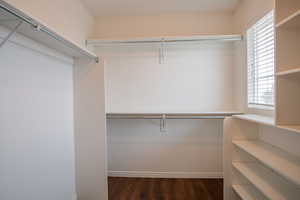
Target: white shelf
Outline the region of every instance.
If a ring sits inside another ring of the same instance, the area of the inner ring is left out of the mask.
[[[1,0],[0,1],[0,25],[6,28],[11,30],[15,27],[18,22],[23,21],[22,25],[17,29],[17,33],[18,33],[59,52],[71,57],[76,58],[87,58],[97,60],[97,56],[92,52],[87,49],[82,47],[70,40],[64,37],[52,30],[42,23],[33,18],[20,10],[15,8],[9,4]]]
[[[279,128],[294,132],[299,133],[300,133],[300,125],[278,125],[280,126],[276,126]]]
[[[295,12],[289,16],[282,20],[278,23],[276,24],[276,28],[300,28],[300,10],[299,10]]]
[[[300,68],[295,68],[297,69],[293,69],[280,72],[276,73],[276,76],[299,76],[300,78]]]
[[[239,119],[244,120],[261,124],[270,126],[277,127],[277,128],[286,130],[298,133],[300,133],[300,125],[275,125],[274,119],[271,117],[257,115],[251,114],[245,114],[241,115],[233,115],[233,117]]]
[[[165,36],[149,38],[141,38],[121,39],[91,39],[87,40],[87,44],[90,45],[98,46],[110,44],[127,44],[148,43],[153,43],[170,42],[189,42],[210,41],[241,41],[242,39],[242,35],[194,35],[190,36]]]
[[[234,144],[238,147],[245,151],[257,159],[262,163],[277,173],[293,183],[298,187],[300,187],[300,159],[297,157],[293,156],[286,152],[278,148],[268,144],[258,141],[233,141]]]
[[[268,199],[261,195],[259,191],[252,186],[250,185],[233,185],[232,187],[236,194],[243,200],[266,200]]]
[[[107,118],[114,119],[161,119],[164,114],[166,118],[171,119],[195,119],[200,118],[198,119],[205,118],[216,118],[216,119],[234,115],[238,114],[242,114],[239,112],[229,112],[226,111],[222,112],[196,112],[190,113],[192,112],[182,113],[175,113],[177,112],[171,113],[108,113],[106,114]]]
[[[275,126],[275,123],[273,118],[264,116],[257,115],[251,114],[246,114],[242,115],[234,115],[233,117],[235,118],[244,120],[248,121],[262,124],[267,125]]]
[[[240,163],[234,162],[236,163],[233,163],[234,168],[240,172],[248,181],[252,183],[255,188],[257,189],[270,200],[294,200],[299,198],[300,194],[300,190],[292,187],[286,182],[271,171],[258,164],[246,163]]]

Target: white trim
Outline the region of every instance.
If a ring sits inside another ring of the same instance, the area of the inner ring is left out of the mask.
[[[208,179],[215,178],[223,178],[223,172],[162,172],[142,171],[108,171],[108,176],[115,177],[129,177],[148,178],[210,178]]]

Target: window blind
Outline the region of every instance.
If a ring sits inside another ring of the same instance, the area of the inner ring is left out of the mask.
[[[265,106],[274,106],[274,16],[273,11],[265,16],[252,26],[247,32],[247,49],[248,71],[248,107]]]

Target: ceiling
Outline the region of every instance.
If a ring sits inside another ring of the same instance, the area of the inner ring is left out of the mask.
[[[116,15],[149,15],[166,13],[183,12],[209,11],[229,11],[233,10],[236,6],[239,0],[81,0],[92,13],[95,16],[103,16],[107,15],[111,16]]]

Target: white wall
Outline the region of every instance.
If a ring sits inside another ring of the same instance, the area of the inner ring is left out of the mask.
[[[118,112],[149,112],[207,112],[233,110],[233,83],[232,79],[233,69],[233,43],[225,43],[205,42],[194,45],[168,45],[165,64],[159,64],[157,47],[146,45],[109,47],[97,48],[97,53],[105,61],[106,95],[106,112]],[[108,165],[109,175],[116,176],[169,177],[191,177],[195,178],[222,177],[222,120],[168,120],[169,133],[165,135],[159,132],[159,120],[114,120],[108,120]]]
[[[160,177],[209,178],[222,177],[222,120],[167,120],[168,129],[168,133],[160,133],[159,120],[142,120],[112,119],[108,121],[108,163],[109,175],[114,176],[154,177]]]
[[[15,7],[21,10],[30,16],[46,25],[59,34],[85,48],[85,41],[92,32],[94,23],[94,19],[87,9],[83,5],[80,0],[24,0],[4,0],[9,3]]]
[[[65,57],[44,47],[18,35],[12,39],[22,46],[8,42],[0,50],[0,128],[0,200],[18,200],[22,199],[27,200],[71,200],[75,192],[74,151],[73,128],[73,76],[72,63],[71,59]],[[0,36],[7,35],[6,29],[0,29]]]
[[[233,16],[231,12],[192,12],[190,13],[179,13],[156,15],[134,16],[101,16],[96,18],[95,23],[95,30],[92,36],[94,38],[127,38],[144,37],[167,36],[178,36],[204,34],[233,34]]]
[[[115,113],[138,112],[148,112],[152,113],[171,112],[203,112],[226,111],[233,110],[233,67],[233,43],[229,43],[203,42],[198,44],[166,44],[166,53],[165,64],[159,64],[158,51],[158,47],[146,45],[109,47],[97,48],[98,55],[105,60],[106,94],[106,111]]]

